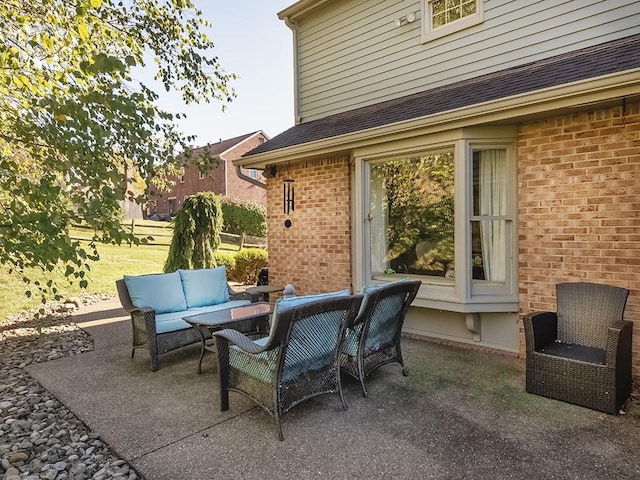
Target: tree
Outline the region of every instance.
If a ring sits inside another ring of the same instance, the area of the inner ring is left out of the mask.
[[[220,237],[223,224],[223,217],[221,203],[219,197],[211,192],[200,192],[187,198],[184,202],[183,206],[173,219],[173,236],[164,270],[166,272],[173,272],[178,269],[186,269],[209,268],[217,266],[214,254],[221,242]]]
[[[166,90],[179,90],[185,103],[216,101],[224,105],[235,96],[229,85],[234,75],[225,73],[215,56],[211,55],[213,44],[203,31],[209,25],[190,0],[43,0],[27,2],[22,0],[0,0],[0,263],[23,278],[28,296],[35,284],[44,301],[52,296],[59,297],[55,282],[33,282],[33,269],[48,272],[61,270],[69,281],[78,281],[85,287],[89,261],[98,259],[97,242],[137,241],[121,226],[119,201],[127,198],[142,203],[144,198],[128,189],[132,171],[143,179],[161,176],[158,169],[175,164],[176,152],[185,151],[193,138],[183,135],[174,123],[182,115],[165,112],[157,106],[158,95],[147,85],[133,79],[138,67],[155,65],[156,78]],[[67,231],[74,222],[85,222],[98,232],[87,247],[68,238]]]

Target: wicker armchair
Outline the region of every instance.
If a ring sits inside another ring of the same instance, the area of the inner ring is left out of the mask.
[[[237,331],[228,329],[213,333],[216,342],[219,373],[221,411],[229,409],[229,391],[239,392],[251,399],[274,417],[279,440],[283,440],[281,416],[296,405],[314,396],[330,393],[338,393],[344,409],[348,409],[341,388],[338,360],[338,349],[344,335],[344,326],[356,316],[362,300],[362,296],[345,296],[322,300],[278,311],[272,322],[270,336],[254,341]]]
[[[622,320],[629,291],[623,288],[591,283],[565,283],[557,285],[557,313],[543,312],[526,315],[524,321],[526,348],[526,388],[527,392],[552,398],[612,414],[617,414],[631,392],[632,384],[631,344],[632,340],[632,322]]]
[[[363,396],[367,397],[367,393],[364,381],[365,377],[381,366],[393,362],[400,363],[403,375],[408,375],[402,356],[400,337],[405,316],[421,285],[421,281],[401,281],[379,286],[366,286],[363,290],[364,298],[362,306],[356,319],[348,326],[343,345],[341,349],[340,364],[342,370],[360,381]]]

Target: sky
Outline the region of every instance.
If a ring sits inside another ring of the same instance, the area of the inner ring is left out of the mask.
[[[278,12],[293,4],[296,0],[194,0],[196,7],[202,10],[206,19],[213,25],[205,32],[215,45],[212,54],[217,56],[224,71],[240,76],[230,84],[235,89],[237,96],[223,112],[219,102],[186,106],[178,95],[168,93],[160,86],[153,89],[160,95],[159,105],[172,113],[185,113],[188,117],[178,122],[184,134],[197,136],[193,146],[201,146],[253,132],[261,129],[271,138],[294,125],[293,88],[293,43],[291,30],[277,16]]]

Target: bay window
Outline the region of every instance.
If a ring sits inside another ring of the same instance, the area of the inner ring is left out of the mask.
[[[427,136],[423,149],[409,148],[405,154],[400,147],[388,152],[376,152],[374,147],[356,154],[357,174],[361,181],[362,204],[354,214],[362,216],[362,223],[357,222],[356,237],[360,239],[362,256],[355,269],[361,271],[360,284],[383,282],[408,277],[422,280],[423,284],[417,300],[427,306],[462,311],[511,311],[517,301],[515,223],[515,149],[512,137],[503,138],[490,136],[496,129],[468,129],[450,133],[451,143],[439,142],[430,149]]]

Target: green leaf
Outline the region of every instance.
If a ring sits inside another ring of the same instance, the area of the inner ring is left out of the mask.
[[[89,32],[86,24],[84,22],[78,24],[77,29],[81,39],[86,42],[89,38]]]

